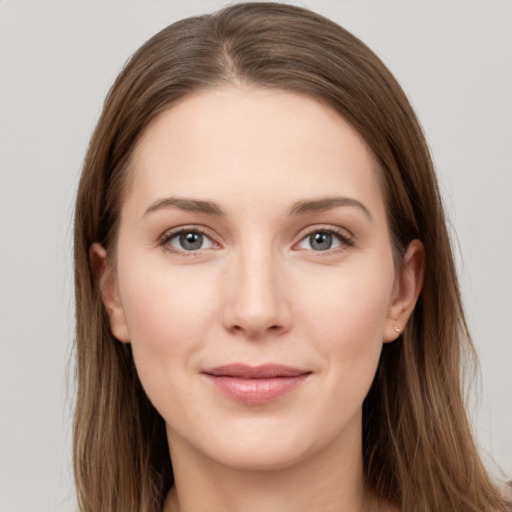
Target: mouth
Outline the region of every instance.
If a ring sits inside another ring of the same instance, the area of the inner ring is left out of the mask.
[[[297,388],[311,375],[312,371],[282,365],[272,364],[257,366],[252,366],[240,364],[231,364],[218,367],[206,369],[201,372],[216,389],[229,398],[247,404],[263,404],[277,399],[289,393]]]

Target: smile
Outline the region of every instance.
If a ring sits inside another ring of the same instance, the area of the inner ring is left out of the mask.
[[[233,400],[248,404],[263,404],[274,400],[292,391],[301,385],[312,372],[280,365],[264,365],[255,367],[238,364],[234,364],[205,370],[201,372],[213,385],[216,389]]]

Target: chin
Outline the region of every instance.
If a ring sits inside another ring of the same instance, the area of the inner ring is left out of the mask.
[[[302,462],[311,461],[315,456],[339,443],[344,431],[351,430],[347,425],[331,424],[329,429],[326,425],[304,423],[302,426],[299,419],[293,424],[288,422],[258,421],[243,422],[220,431],[218,437],[211,431],[212,436],[208,440],[208,444],[202,446],[203,452],[207,457],[223,466],[242,471],[277,471],[300,466]],[[356,446],[355,438],[351,435],[350,451]]]
[[[266,446],[259,445],[254,445],[247,443],[240,443],[240,446],[233,446],[228,450],[220,452],[216,450],[214,457],[217,462],[222,465],[238,471],[249,471],[259,472],[284,470],[298,464],[303,460],[308,458],[308,451],[302,446],[278,446],[274,443],[271,443]]]

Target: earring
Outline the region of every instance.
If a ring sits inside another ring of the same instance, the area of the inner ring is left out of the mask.
[[[395,324],[394,329],[397,333],[400,333],[401,331],[401,329],[397,326]]]

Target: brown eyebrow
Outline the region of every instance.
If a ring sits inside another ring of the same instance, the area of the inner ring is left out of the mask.
[[[183,210],[208,214],[210,215],[223,216],[224,212],[215,202],[185,198],[169,197],[169,198],[160,199],[151,204],[145,212],[144,216],[152,212],[169,207],[176,207]]]
[[[293,204],[289,211],[289,215],[297,215],[314,212],[320,212],[337,207],[344,206],[356,207],[362,210],[370,220],[373,220],[370,212],[366,206],[356,199],[344,197],[329,197],[311,200],[300,200]],[[224,212],[221,207],[211,201],[200,200],[184,198],[171,197],[158,200],[151,204],[145,212],[144,216],[152,212],[169,207],[175,207],[187,211],[204,213],[209,215],[224,216]]]
[[[295,215],[313,212],[320,212],[342,206],[349,206],[358,208],[363,211],[370,221],[374,220],[368,208],[362,203],[356,199],[345,197],[327,197],[313,200],[302,200],[295,203],[292,207],[289,212],[290,215]]]

